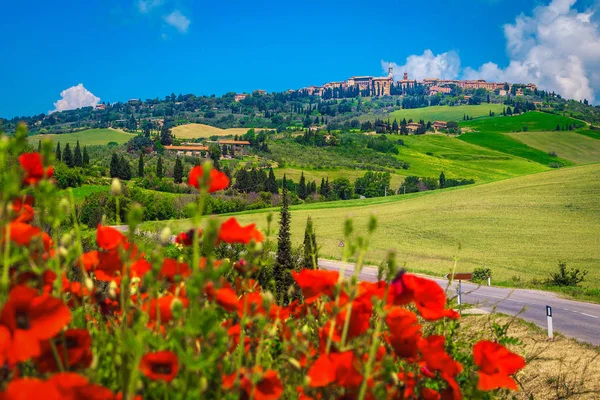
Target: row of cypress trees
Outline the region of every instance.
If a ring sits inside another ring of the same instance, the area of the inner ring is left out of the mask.
[[[65,164],[70,168],[77,167],[81,167],[88,166],[90,162],[89,154],[88,154],[86,145],[83,148],[83,153],[78,140],[76,143],[75,149],[72,151],[68,142],[63,150],[61,150],[60,142],[58,142],[55,152],[55,157],[57,161],[61,161]],[[41,140],[38,145],[38,153],[41,149]]]

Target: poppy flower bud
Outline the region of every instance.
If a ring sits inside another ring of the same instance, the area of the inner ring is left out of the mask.
[[[69,233],[67,233],[63,235],[61,239],[61,244],[66,247],[68,247],[72,242],[72,235]]]
[[[68,256],[68,251],[65,247],[61,246],[58,248],[58,252],[61,256],[66,257]]]
[[[171,242],[172,232],[170,228],[170,227],[167,226],[163,228],[160,234],[160,242],[164,245],[166,245],[170,243]]]
[[[117,196],[121,195],[122,191],[122,186],[120,180],[117,178],[113,178],[111,185],[111,193],[116,196]]]
[[[85,284],[86,289],[91,292],[92,291],[94,287],[94,283],[92,279],[88,277],[89,278],[86,278],[84,282]]]
[[[113,299],[117,298],[116,297],[116,293],[117,285],[115,281],[111,281],[109,285],[108,292],[109,297]]]
[[[178,298],[177,297],[173,299],[171,303],[170,308],[173,313],[179,312],[183,307],[183,305],[182,301]]]
[[[302,326],[301,331],[302,335],[306,336],[307,335],[310,333],[310,329],[308,325],[307,326],[306,324]]]
[[[204,393],[207,390],[208,386],[208,382],[206,377],[204,376],[203,375],[200,379],[199,386],[200,393]]]
[[[298,360],[297,360],[293,358],[289,358],[288,360],[293,367],[299,370],[303,369],[302,368]]]
[[[69,214],[70,210],[70,204],[68,199],[66,198],[62,198],[59,203],[59,208],[63,214]]]

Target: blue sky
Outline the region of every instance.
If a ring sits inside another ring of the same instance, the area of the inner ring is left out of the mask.
[[[130,98],[153,98],[172,93],[219,94],[231,91],[241,92],[259,89],[278,91],[345,79],[353,75],[381,75],[386,62],[394,63],[399,74],[405,69],[415,77],[432,74],[457,77],[481,76],[489,80],[529,80],[574,97],[599,98],[600,79],[600,35],[598,29],[598,1],[554,0],[550,1],[460,0],[364,2],[349,0],[255,1],[235,0],[212,2],[181,0],[64,1],[59,3],[23,0],[3,4],[3,32],[0,36],[0,116],[7,117],[44,113],[54,109],[62,91],[80,83],[102,101],[124,101]],[[548,37],[547,31],[564,24],[575,27],[575,33],[586,37],[586,48],[572,49],[573,31],[565,38]],[[565,86],[564,79],[554,79],[558,75],[574,76],[574,82]],[[79,105],[77,98],[65,98],[64,107]],[[65,95],[89,99],[89,94],[72,91]],[[547,55],[563,51],[561,57]]]

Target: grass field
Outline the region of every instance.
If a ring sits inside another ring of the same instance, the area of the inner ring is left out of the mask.
[[[83,186],[72,188],[73,196],[76,203],[80,203],[88,196],[94,193],[102,192],[106,192],[110,191],[110,186],[96,185],[83,185]],[[61,193],[66,197],[68,197],[68,191],[64,189]]]
[[[180,139],[185,139],[208,138],[212,136],[244,135],[251,128],[237,128],[223,129],[203,124],[190,123],[192,124],[179,125],[171,130],[174,136]],[[262,129],[255,128],[257,131]]]
[[[548,132],[525,132],[513,133],[507,134],[529,146],[545,152],[554,152],[560,157],[576,164],[584,164],[600,162],[600,140],[595,139],[570,131],[552,131]]]
[[[532,111],[515,116],[505,117],[500,116],[496,117],[469,121],[460,121],[461,128],[469,128],[476,131],[485,132],[499,132],[503,133],[521,131],[526,127],[528,131],[550,131],[555,130],[556,126],[566,127],[572,124],[583,127],[584,123],[568,117],[552,114]]]
[[[343,218],[351,215],[356,230],[364,234],[369,216],[373,213],[378,216],[378,228],[371,242],[367,260],[371,263],[379,263],[391,249],[395,250],[400,264],[411,270],[443,275],[452,269],[454,256],[458,257],[458,269],[468,271],[480,266],[491,267],[496,282],[508,281],[517,276],[525,281],[547,278],[556,268],[559,260],[566,261],[569,267],[577,267],[590,270],[586,285],[600,287],[600,204],[597,200],[600,196],[600,163],[556,170],[486,184],[400,196],[340,202],[318,203],[293,207],[291,228],[294,244],[299,245],[303,239],[306,217],[311,216],[315,225],[321,256],[327,258],[340,258],[341,251],[338,245],[343,236]],[[266,229],[266,214],[277,210],[260,210],[237,215],[242,223],[256,222],[261,228]],[[189,220],[172,221],[175,232],[189,228]],[[165,223],[145,223],[143,229],[156,230]]]
[[[442,170],[448,178],[464,178],[473,179],[477,182],[486,182],[518,176],[531,173],[540,172],[548,169],[540,164],[472,144],[454,137],[436,134],[415,136],[402,136],[405,146],[398,147],[400,153],[398,158],[410,163],[410,167],[404,174],[409,175],[438,177]],[[394,136],[389,138],[394,141]]]
[[[418,121],[422,119],[426,122],[429,121],[433,122],[437,120],[446,121],[462,121],[465,114],[474,118],[489,116],[490,110],[497,114],[501,112],[505,106],[501,104],[486,104],[479,105],[449,106],[436,106],[413,109],[403,109],[392,112],[389,116],[391,120],[396,119],[399,121],[404,118]]]
[[[276,168],[274,171],[276,178],[281,179],[285,173],[287,178],[291,178],[294,182],[298,183],[302,173],[304,173],[305,178],[309,181],[315,180],[317,184],[318,188],[322,178],[329,178],[330,182],[337,178],[344,177],[349,179],[352,184],[358,178],[363,176],[367,172],[363,170],[350,170],[346,169],[336,170],[305,170],[285,167],[287,168]],[[391,188],[396,189],[400,186],[404,179],[404,176],[397,174],[391,174]]]
[[[47,140],[49,139],[55,142],[60,142],[62,147],[68,143],[74,146],[79,139],[81,145],[105,145],[112,141],[120,144],[125,143],[137,135],[114,129],[89,129],[74,133],[37,135],[29,136],[28,141],[33,145],[37,145],[39,140]]]

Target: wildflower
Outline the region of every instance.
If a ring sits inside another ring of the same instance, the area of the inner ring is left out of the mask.
[[[228,288],[221,288],[216,291],[216,301],[221,307],[230,312],[232,312],[236,310],[238,306],[239,300],[237,294],[232,289]]]
[[[144,303],[143,308],[148,314],[150,321],[157,321],[159,317],[161,324],[167,323],[173,320],[173,312],[172,310],[173,302],[178,301],[181,303],[183,308],[187,308],[189,301],[186,297],[178,297],[170,294],[156,299],[152,299],[151,301]]]
[[[66,368],[88,368],[92,362],[91,339],[89,332],[85,329],[70,329],[65,332],[64,340],[57,340],[56,347],[57,353],[61,359],[62,365]],[[58,371],[58,366],[51,345],[49,341],[46,341],[41,344],[41,356],[35,360],[38,367],[39,372],[45,373]]]
[[[192,272],[187,263],[181,263],[174,259],[164,258],[162,266],[158,274],[158,279],[165,279],[171,282],[174,282],[176,276],[180,276],[181,278],[185,278],[191,275]]]
[[[222,387],[227,390],[233,388],[237,378],[239,377],[240,387],[246,394],[249,398],[253,398],[257,400],[277,400],[283,395],[283,385],[276,371],[271,370],[263,371],[261,367],[255,367],[252,371],[253,374],[258,375],[258,380],[253,387],[250,373],[245,368],[241,368],[239,371],[224,377]]]
[[[104,250],[110,250],[114,249],[125,241],[125,236],[119,231],[111,227],[106,226],[102,226],[99,224],[97,228],[97,243],[100,248]]]
[[[209,178],[208,180],[209,190],[210,193],[221,190],[227,188],[230,182],[226,174],[215,169],[211,168]],[[203,175],[204,171],[203,166],[196,166],[190,171],[188,179],[188,184],[196,188],[200,188],[201,179]]]
[[[445,337],[440,335],[431,335],[419,341],[419,348],[422,360],[429,371],[437,371],[447,376],[456,377],[462,370],[462,365],[450,357],[445,350]]]
[[[179,368],[179,364],[177,355],[171,351],[159,351],[157,352],[147,353],[142,358],[139,367],[140,371],[147,377],[153,380],[161,380],[167,382],[171,382],[177,375]]]
[[[11,222],[9,225],[10,234],[9,235],[11,241],[21,246],[28,246],[35,237],[39,236],[41,232],[40,228],[32,226],[26,223],[20,222]],[[5,229],[2,230],[5,231]]]
[[[36,185],[39,181],[43,179],[52,177],[53,173],[53,169],[51,166],[45,169],[44,168],[40,154],[36,152],[31,153],[25,153],[20,156],[19,159],[21,166],[26,175],[23,181],[24,184],[29,185]]]
[[[331,297],[333,296],[333,290],[339,279],[339,272],[335,271],[302,269],[299,273],[292,271],[291,274],[302,290],[305,302],[310,304],[323,295]]]
[[[219,242],[220,241],[232,244],[235,243],[248,244],[253,240],[258,243],[264,241],[264,236],[260,231],[255,228],[256,224],[252,224],[242,227],[234,217],[232,217],[221,224],[218,235]]]
[[[34,211],[33,207],[34,199],[32,196],[26,196],[24,199],[20,198],[15,199],[12,203],[12,211],[16,214],[13,218],[14,223],[15,222],[30,223],[34,218]]]
[[[362,382],[363,378],[356,368],[354,354],[351,350],[341,353],[321,354],[309,370],[308,373],[310,380],[309,386],[314,387],[323,387],[335,382],[340,386],[345,387],[357,387]]]
[[[510,375],[514,374],[525,366],[525,360],[520,356],[510,351],[500,344],[485,340],[476,343],[473,349],[474,362],[479,368],[479,379],[477,387],[481,390],[492,390],[498,388],[506,388],[514,390],[518,390],[516,382]]]
[[[64,372],[62,373],[54,374],[49,378],[48,383],[52,384],[58,391],[62,399],[85,400],[110,400],[114,399],[114,395],[112,391],[105,387],[95,384],[89,383],[86,377],[70,372]]]
[[[418,343],[421,336],[421,326],[417,324],[417,316],[413,313],[401,307],[394,306],[387,314],[385,319],[389,329],[389,334],[388,341],[398,356],[407,359],[415,359],[418,355]]]
[[[40,379],[27,377],[29,378],[24,378],[14,379],[8,383],[4,392],[0,393],[0,398],[7,400],[34,399],[39,398],[42,393],[45,400],[59,400],[62,398],[60,393],[54,384]]]
[[[47,340],[53,337],[65,326],[71,321],[71,315],[69,309],[61,300],[47,295],[38,295],[37,291],[25,286],[18,285],[11,289],[8,299],[0,315],[0,324],[6,326],[12,334],[11,345],[7,350],[7,357],[10,363],[26,361],[33,357],[39,356],[41,352],[40,342]]]
[[[185,246],[193,246],[194,236],[195,229],[191,229],[189,230],[181,233],[177,235],[175,239],[175,243]],[[201,236],[203,231],[202,230],[198,230],[198,234],[199,238]]]

